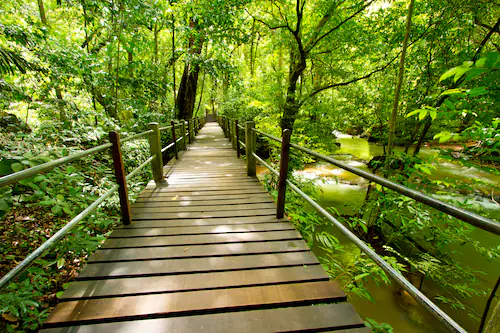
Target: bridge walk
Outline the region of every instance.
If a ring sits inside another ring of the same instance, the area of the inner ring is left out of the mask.
[[[206,123],[194,142],[167,171],[167,183],[158,185],[151,181],[132,206],[133,223],[115,230],[101,248],[91,258],[76,280],[67,289],[45,323],[42,333],[70,332],[74,333],[199,332],[318,332],[365,333],[370,331],[346,299],[337,282],[330,280],[300,235],[286,219],[275,219],[276,207],[272,199],[255,177],[247,177],[244,162],[236,158],[236,154],[217,123]]]

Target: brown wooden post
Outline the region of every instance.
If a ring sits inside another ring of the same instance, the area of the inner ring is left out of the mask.
[[[119,186],[119,196],[121,212],[123,224],[128,225],[131,223],[131,219],[130,204],[128,196],[128,190],[126,180],[126,176],[122,156],[120,142],[120,138],[118,132],[114,131],[109,132],[109,139],[113,146],[111,148],[112,156],[114,164],[114,168],[116,181]]]
[[[288,171],[289,157],[290,139],[291,131],[288,129],[284,129],[282,137],[282,143],[280,159],[280,169],[278,186],[277,209],[276,214],[276,218],[280,219],[284,217],[285,206],[286,190],[286,183]]]
[[[188,120],[187,125],[188,123],[188,143],[191,144],[192,142],[192,137],[191,130],[192,132],[191,120]]]
[[[183,143],[183,147],[181,147],[185,150],[187,149],[186,136],[186,123],[184,119],[182,119],[181,122],[181,131],[183,139],[182,141]]]
[[[246,122],[246,148],[247,170],[247,176],[256,176],[256,160],[253,154],[255,150],[256,141],[255,134],[252,130],[255,126],[255,122],[251,121]]]
[[[155,155],[156,157],[151,163],[152,168],[153,176],[155,183],[159,183],[164,180],[163,175],[163,165],[161,147],[161,141],[160,137],[159,126],[157,122],[153,122],[148,124],[148,125],[153,132],[149,135],[149,139],[150,151],[151,156]]]
[[[234,149],[238,148],[236,146],[236,120],[233,120],[231,124],[231,134],[232,148]]]
[[[175,123],[172,119],[171,123],[172,131],[172,137],[174,145],[173,144],[174,154],[176,159],[179,159],[178,156],[177,140],[175,127]]]
[[[228,121],[226,117],[224,117],[223,121],[224,125],[223,130],[224,128],[224,134],[225,138],[228,138]]]
[[[240,158],[240,153],[239,132],[238,121],[236,118],[235,122],[235,126],[236,132],[235,131],[236,137],[236,144],[237,158]]]

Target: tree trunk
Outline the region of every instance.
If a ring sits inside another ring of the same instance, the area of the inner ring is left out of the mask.
[[[47,25],[47,21],[45,12],[43,0],[38,0],[38,4],[40,17],[41,21],[44,25]]]
[[[306,68],[306,64],[305,59],[300,56],[297,51],[292,49],[290,56],[290,66],[286,100],[283,109],[283,115],[281,119],[281,127],[283,132],[286,129],[290,129],[292,132],[296,116],[300,108],[300,102],[297,97],[297,83],[300,77]]]
[[[198,80],[200,70],[200,66],[196,63],[193,64],[188,58],[185,64],[183,74],[179,88],[176,101],[177,119],[188,119],[192,118],[195,104]],[[201,53],[204,40],[203,36],[196,40],[192,37],[190,37],[188,43],[188,48],[191,55],[200,55]],[[196,29],[196,23],[191,18],[190,22],[190,26],[192,29]]]
[[[396,125],[397,112],[399,103],[399,97],[401,89],[404,73],[405,58],[411,26],[411,20],[413,12],[414,0],[410,0],[406,22],[406,29],[404,38],[402,51],[400,61],[398,79],[396,87],[392,113],[389,125],[388,146],[388,152],[387,156],[392,155]]]

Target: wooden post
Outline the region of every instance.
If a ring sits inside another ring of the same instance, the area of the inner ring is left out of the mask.
[[[228,132],[227,119],[225,116],[223,119],[223,124],[224,124],[223,128],[224,130],[224,134],[225,138],[228,138]]]
[[[148,124],[148,125],[153,132],[149,135],[149,139],[150,151],[151,156],[155,155],[156,159],[153,160],[151,164],[152,168],[153,176],[155,183],[163,182],[163,165],[161,147],[161,142],[159,128],[159,123],[153,122]]]
[[[246,147],[247,169],[247,176],[256,176],[256,160],[253,154],[255,150],[256,141],[255,138],[255,134],[252,130],[255,126],[255,122],[251,121],[246,122]]]
[[[120,142],[120,138],[118,132],[114,131],[109,132],[109,139],[113,146],[111,148],[112,155],[114,166],[116,181],[119,186],[119,196],[121,212],[123,224],[128,225],[131,223],[130,203],[128,197],[128,190],[126,181],[126,177],[124,167],[121,150]]]
[[[181,122],[181,131],[183,139],[183,149],[185,150],[187,149],[186,136],[186,124],[185,120],[182,119]]]
[[[191,133],[192,131],[191,120],[188,120],[188,143],[191,144],[192,142],[192,133]]]
[[[172,131],[172,137],[174,145],[173,144],[174,154],[176,159],[180,159],[178,157],[178,153],[176,133],[175,127],[175,123],[172,119],[171,123]]]
[[[233,122],[232,120],[231,130],[231,134],[232,148],[235,149],[236,149],[236,120],[234,120]]]
[[[290,139],[291,131],[288,129],[284,129],[282,137],[282,143],[280,159],[280,169],[278,186],[277,209],[276,214],[276,218],[280,219],[284,217],[285,206],[286,190],[286,183],[288,171],[289,157]]]
[[[237,158],[240,158],[240,153],[239,132],[238,121],[236,118],[235,122],[235,126],[236,132],[235,131],[236,137],[236,144]]]

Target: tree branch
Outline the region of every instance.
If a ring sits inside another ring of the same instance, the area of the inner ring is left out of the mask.
[[[256,17],[249,13],[248,10],[245,9],[245,10],[249,16],[250,15],[254,20],[263,24],[269,28],[269,29],[274,30],[282,28],[285,28],[291,31],[291,29],[288,25],[284,25],[272,26],[268,23],[264,21],[263,20]]]
[[[309,94],[309,98],[314,96],[319,93],[325,90],[330,89],[335,87],[344,86],[369,78],[374,74],[382,71],[389,67],[399,56],[401,53],[400,51],[399,53],[383,66],[361,77],[355,78],[348,81],[337,83],[329,84],[319,88]]]
[[[342,21],[334,27],[329,30],[314,41],[312,39],[311,42],[312,44],[306,47],[306,52],[310,52],[319,42],[333,32],[337,30],[343,25],[355,17],[363,11],[370,5],[375,1],[371,0],[363,6],[357,11]]]

